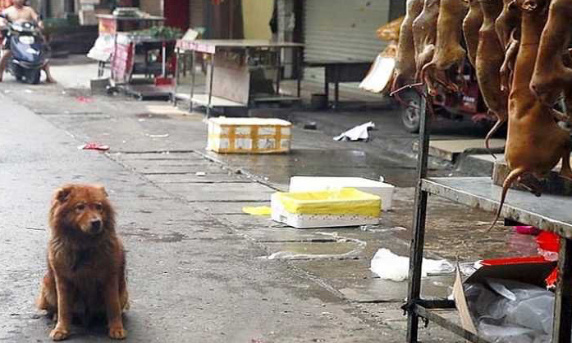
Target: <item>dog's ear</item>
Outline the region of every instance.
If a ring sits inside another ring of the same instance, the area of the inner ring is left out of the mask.
[[[108,194],[104,186],[97,186],[97,188],[106,196],[104,197],[108,197]]]
[[[73,186],[69,185],[63,187],[58,189],[55,194],[55,197],[54,197],[58,202],[62,203],[66,201],[71,193],[73,189]]]

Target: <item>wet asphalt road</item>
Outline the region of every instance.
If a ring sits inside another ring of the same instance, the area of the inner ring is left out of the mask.
[[[119,212],[119,228],[128,251],[128,276],[133,308],[125,318],[130,342],[250,342],[257,339],[266,342],[285,342],[330,341],[343,342],[376,341],[381,333],[359,317],[351,306],[296,272],[287,265],[260,259],[267,254],[261,247],[237,234],[228,226],[177,196],[165,190],[100,153],[77,150],[78,141],[31,112],[3,98],[2,125],[0,129],[0,165],[0,211],[2,218],[0,225],[0,304],[0,340],[10,342],[46,342],[52,322],[34,310],[33,304],[44,269],[47,237],[46,217],[52,190],[66,182],[93,182],[105,184]],[[74,326],[74,341],[99,341],[105,337],[103,327],[87,330]],[[205,160],[196,156],[189,159],[200,164]]]

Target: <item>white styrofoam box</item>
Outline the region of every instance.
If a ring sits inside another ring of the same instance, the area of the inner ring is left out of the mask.
[[[298,228],[314,228],[329,227],[374,225],[379,223],[380,205],[381,200],[379,196],[362,192],[356,189],[347,188],[343,190],[307,192],[274,193],[271,197],[271,211],[273,220]]]
[[[388,211],[392,209],[392,202],[395,186],[387,183],[356,177],[321,177],[295,176],[290,179],[289,191],[292,192],[308,191],[329,190],[351,187],[364,192],[377,195],[381,197],[381,206],[383,211]]]
[[[208,142],[207,149],[220,153],[284,153],[290,151],[291,133],[291,123],[280,119],[264,118],[230,118],[221,117],[208,119]]]

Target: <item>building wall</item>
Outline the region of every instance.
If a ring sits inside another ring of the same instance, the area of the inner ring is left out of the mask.
[[[273,0],[242,0],[242,8],[244,28],[244,39],[262,39],[267,40],[271,39],[271,33],[269,25],[273,10]]]
[[[140,0],[140,9],[145,12],[152,14],[150,15],[163,16],[163,1],[161,0]]]
[[[63,18],[65,15],[65,11],[64,2],[60,0],[61,1],[51,1],[51,17],[56,18]]]
[[[189,0],[190,2],[189,11],[190,9],[190,28],[196,28],[201,27],[205,25],[205,0]]]

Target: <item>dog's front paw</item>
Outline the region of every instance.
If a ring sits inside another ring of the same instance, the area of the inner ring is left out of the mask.
[[[56,328],[52,330],[50,334],[50,338],[55,341],[61,341],[67,339],[70,335],[70,334],[69,330],[56,327]]]
[[[116,339],[121,340],[126,338],[127,336],[127,331],[122,327],[116,327],[114,328],[110,328],[109,331],[109,337],[113,339]]]

